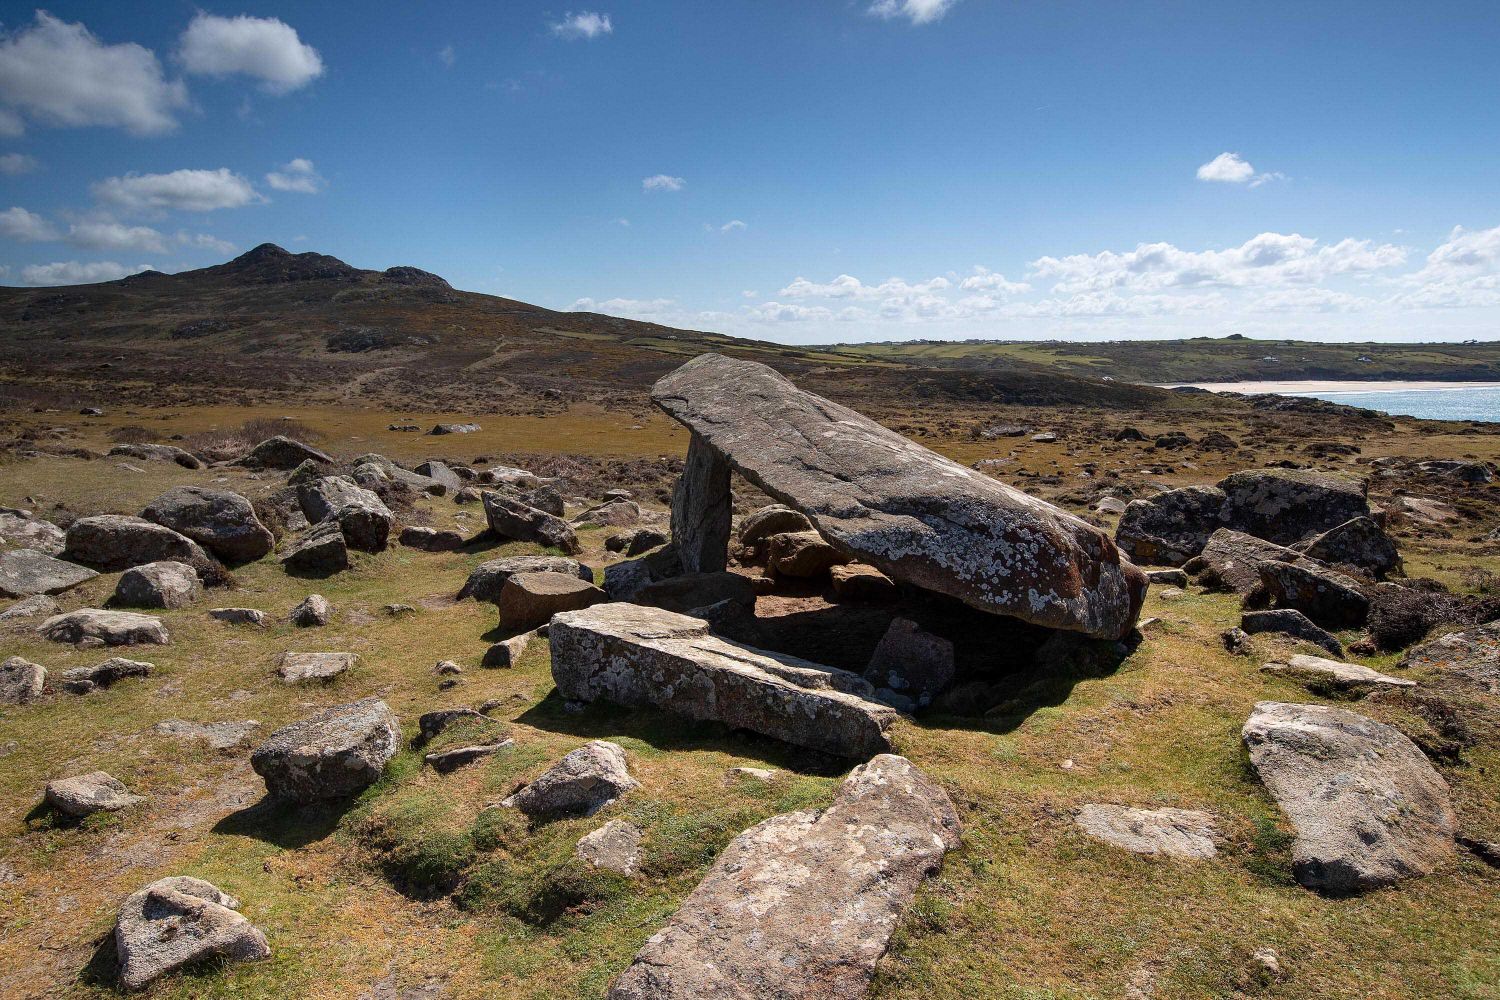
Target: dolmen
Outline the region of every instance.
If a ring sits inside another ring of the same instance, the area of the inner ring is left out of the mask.
[[[804,514],[823,538],[844,556],[875,567],[895,581],[953,597],[977,609],[1100,639],[1120,639],[1134,628],[1147,585],[1146,577],[1124,557],[1107,533],[1054,506],[943,457],[847,408],[800,389],[765,364],[705,353],[670,373],[653,386],[652,401],[692,432],[683,473],[672,500],[672,532],[685,573],[717,572],[727,567],[732,511],[729,477],[735,471],[776,500]]]

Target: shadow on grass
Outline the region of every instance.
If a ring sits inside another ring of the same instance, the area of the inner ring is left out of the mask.
[[[355,804],[352,799],[306,805],[282,802],[266,795],[254,804],[229,814],[217,822],[212,829],[213,833],[250,837],[286,849],[296,849],[321,840],[331,834],[343,816]]]
[[[708,750],[761,761],[771,766],[802,774],[833,777],[845,773],[855,761],[785,744],[781,741],[742,730],[734,730],[718,722],[695,721],[657,709],[623,707],[600,701],[573,712],[555,689],[545,699],[522,714],[517,721],[537,729],[587,739],[613,739],[622,737],[637,740],[661,752]]]
[[[112,987],[118,985],[120,963],[113,928],[97,941],[89,960],[79,973],[79,981],[86,985],[101,987]]]

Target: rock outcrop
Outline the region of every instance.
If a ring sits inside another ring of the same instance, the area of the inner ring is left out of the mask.
[[[74,819],[81,819],[97,812],[109,812],[121,810],[144,800],[142,796],[132,794],[124,784],[104,771],[96,771],[48,782],[44,791],[44,799],[49,806],[60,813]]]
[[[1144,577],[1123,558],[1105,533],[1056,507],[938,455],[847,408],[801,390],[767,366],[708,353],[693,360],[658,381],[651,395],[659,406],[694,432],[694,440],[766,493],[806,515],[823,538],[848,557],[873,565],[894,579],[957,598],[977,608],[1047,626],[1114,640],[1132,629],[1146,586]],[[693,496],[717,497],[715,489],[678,494],[673,513],[673,534],[680,546],[685,531],[704,538],[728,537],[729,509],[715,503],[704,509],[682,507]],[[719,522],[712,530],[704,522],[710,515]]]
[[[65,532],[52,522],[35,517],[27,510],[0,510],[0,541],[15,547],[30,549],[54,556],[62,554],[65,542]]]
[[[471,598],[475,600],[493,603],[497,602],[506,581],[514,574],[544,572],[565,574],[589,583],[593,583],[593,571],[574,559],[557,556],[524,555],[504,557],[484,562],[474,569],[457,595],[457,599]]]
[[[507,579],[497,602],[501,627],[509,631],[526,632],[544,625],[558,612],[577,610],[608,601],[605,593],[595,586],[576,577],[554,572],[515,573]]]
[[[202,546],[219,559],[231,563],[245,563],[261,558],[273,550],[275,537],[258,518],[249,500],[237,493],[191,486],[182,486],[169,490],[150,503],[141,513],[143,518],[174,530]]]
[[[46,683],[47,671],[42,666],[18,656],[11,656],[0,663],[0,705],[19,705],[28,703],[41,696]]]
[[[809,748],[844,757],[863,758],[890,749],[884,730],[896,717],[895,710],[872,701],[873,687],[858,675],[793,657],[740,645],[710,633],[708,622],[669,611],[615,602],[555,616],[549,629],[553,678],[562,697],[584,702],[602,699],[625,706],[656,706],[693,719],[716,721]]]
[[[1397,547],[1392,538],[1369,517],[1356,517],[1296,546],[1298,550],[1311,558],[1326,564],[1352,566],[1364,570],[1379,579],[1400,568],[1402,563]]]
[[[203,586],[194,569],[186,563],[171,561],[161,561],[134,567],[124,572],[117,583],[112,602],[118,606],[160,609],[176,609],[190,606],[203,596]]]
[[[922,882],[936,873],[946,852],[959,845],[960,821],[947,794],[903,757],[882,754],[851,772],[828,809],[780,814],[750,828],[733,840],[664,928],[650,938],[607,994],[608,1000],[750,1000],[773,997],[783,1000],[857,1000],[866,996],[896,924]]]
[[[288,572],[310,575],[325,575],[346,570],[349,566],[348,548],[340,525],[336,521],[313,526],[287,548],[280,557],[280,562]]]
[[[1332,893],[1359,892],[1428,873],[1453,856],[1456,820],[1446,783],[1416,745],[1392,727],[1343,709],[1314,705],[1259,702],[1241,732],[1253,766],[1294,827],[1293,874],[1303,886]]]
[[[581,548],[573,528],[561,518],[530,506],[521,501],[493,491],[483,491],[482,500],[489,529],[502,538],[530,542],[547,547],[553,547],[568,555],[576,554]]]
[[[289,437],[278,435],[261,442],[236,463],[250,467],[283,470],[293,470],[305,461],[310,460],[321,465],[331,465],[335,462],[331,456]]]
[[[1075,817],[1075,824],[1088,835],[1132,853],[1188,859],[1203,859],[1216,857],[1216,823],[1212,815],[1199,811],[1168,808],[1152,810],[1104,804],[1089,804],[1082,807]]]
[[[1269,662],[1262,665],[1262,670],[1270,673],[1290,676],[1305,682],[1314,689],[1329,689],[1341,692],[1358,692],[1384,687],[1411,687],[1416,685],[1412,680],[1394,677],[1357,664],[1304,654],[1295,654],[1285,663]]]
[[[1489,694],[1500,695],[1500,621],[1448,634],[1429,641],[1410,650],[1399,664],[1402,668],[1418,667],[1438,670],[1447,675],[1454,676]]]
[[[99,515],[77,519],[67,530],[64,554],[70,559],[107,571],[118,571],[152,562],[171,561],[186,563],[199,570],[217,566],[217,562],[196,542],[172,529],[141,518],[119,515]]]
[[[84,609],[51,617],[41,625],[40,632],[44,638],[54,642],[76,644],[94,642],[107,646],[142,644],[166,644],[171,640],[168,631],[161,620],[156,617],[130,612],[96,609]]]
[[[566,755],[542,774],[502,801],[501,805],[516,809],[530,816],[549,816],[567,814],[591,815],[640,784],[630,775],[624,749],[610,741],[595,740]]]
[[[1142,565],[1180,566],[1201,552],[1219,522],[1219,516],[1226,499],[1223,491],[1213,486],[1191,486],[1164,492],[1152,498],[1132,501],[1127,505],[1116,528],[1115,542],[1129,557]]]

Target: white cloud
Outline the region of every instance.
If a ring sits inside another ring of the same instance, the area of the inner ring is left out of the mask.
[[[1001,273],[991,271],[984,267],[975,265],[972,274],[961,281],[959,287],[966,291],[985,292],[992,296],[1004,297],[1029,291],[1031,286],[1023,282],[1014,282],[1007,279]]]
[[[940,19],[953,7],[957,0],[876,0],[867,9],[867,14],[887,20],[902,17],[908,19],[914,26],[930,23]]]
[[[0,237],[23,242],[44,242],[58,239],[59,234],[55,227],[44,218],[21,207],[13,207],[0,213]]]
[[[121,127],[135,134],[158,134],[177,127],[173,112],[187,104],[187,91],[180,81],[166,81],[155,53],[135,43],[106,45],[81,23],[71,24],[38,10],[33,25],[0,38],[0,103],[7,107],[0,115],[0,134],[17,135],[24,130],[23,116],[48,125]]]
[[[675,300],[664,298],[645,300],[622,298],[612,298],[601,301],[585,297],[577,299],[570,307],[568,311],[596,312],[628,318],[660,320],[662,316],[672,311],[676,305]]]
[[[237,248],[234,244],[211,235],[202,233],[195,234],[180,230],[174,235],[177,243],[184,246],[214,251],[224,255],[232,254]]]
[[[117,280],[132,274],[152,269],[149,264],[139,264],[132,267],[108,261],[87,263],[69,261],[27,266],[21,270],[22,282],[27,285],[40,286],[73,285]]]
[[[1238,247],[1219,251],[1184,251],[1168,243],[1141,244],[1131,251],[1038,258],[1030,263],[1033,277],[1053,282],[1053,292],[1069,293],[1114,288],[1128,288],[1145,291],[1206,286],[1241,287],[1255,285],[1315,283],[1339,274],[1367,274],[1399,266],[1406,261],[1405,248],[1363,240],[1346,239],[1331,245],[1320,245],[1317,240],[1296,234],[1262,233]]]
[[[613,27],[610,15],[587,11],[577,13],[567,12],[561,21],[553,22],[550,26],[553,33],[561,37],[571,39],[591,39],[612,33]]]
[[[875,299],[898,298],[905,299],[947,289],[952,285],[947,278],[939,276],[912,285],[899,278],[891,278],[877,285],[866,285],[857,278],[847,274],[842,274],[825,284],[816,283],[799,276],[778,292],[779,296],[793,298],[836,298]]]
[[[1285,174],[1278,172],[1257,173],[1252,165],[1241,157],[1238,153],[1225,152],[1197,168],[1196,176],[1198,180],[1223,183],[1246,184],[1250,187],[1258,187],[1271,181],[1287,179]]]
[[[456,52],[454,46],[450,45],[445,46],[437,52],[437,57],[442,64],[448,68],[452,68],[456,63]]]
[[[718,227],[720,232],[727,233],[739,230],[744,230],[748,228],[746,223],[738,219],[734,219]]]
[[[18,153],[0,154],[0,174],[14,176],[34,171],[38,169],[40,165],[37,159],[29,155]]]
[[[199,12],[181,36],[179,56],[188,73],[218,77],[241,74],[259,79],[265,91],[283,95],[306,85],[324,72],[323,62],[317,50],[301,41],[295,29],[278,19],[241,16],[228,18]]]
[[[755,306],[747,307],[748,316],[755,321],[765,323],[792,323],[830,320],[834,318],[833,310],[825,307],[810,307],[795,303],[784,303],[776,301],[767,301]]]
[[[132,250],[154,253],[166,253],[165,237],[155,229],[145,226],[128,226],[114,221],[94,221],[74,224],[70,227],[67,242],[80,248],[96,250]]]
[[[629,218],[620,217],[615,220],[616,224],[622,227],[629,227],[631,224]]]
[[[642,182],[643,190],[647,192],[655,192],[659,191],[672,192],[680,191],[685,185],[685,178],[662,174],[645,177]]]
[[[295,158],[276,171],[268,173],[265,178],[268,185],[275,190],[311,194],[321,191],[327,182],[317,171],[312,161],[304,158]]]
[[[225,167],[216,170],[198,169],[182,169],[163,174],[128,174],[122,177],[108,178],[91,186],[91,191],[98,200],[126,211],[140,212],[185,211],[199,212],[238,207],[262,200],[248,180]]]

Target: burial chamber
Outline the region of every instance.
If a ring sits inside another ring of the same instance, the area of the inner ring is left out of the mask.
[[[976,609],[1102,639],[1120,639],[1134,628],[1148,583],[1143,573],[1123,557],[1107,533],[1054,506],[939,455],[848,408],[801,389],[763,363],[705,353],[663,377],[652,389],[653,402],[692,432],[683,474],[675,489],[671,515],[673,537],[686,572],[715,572],[727,567],[732,514],[730,478],[735,471],[771,497],[805,514],[828,542],[848,557],[875,566],[894,580],[955,598]]]

